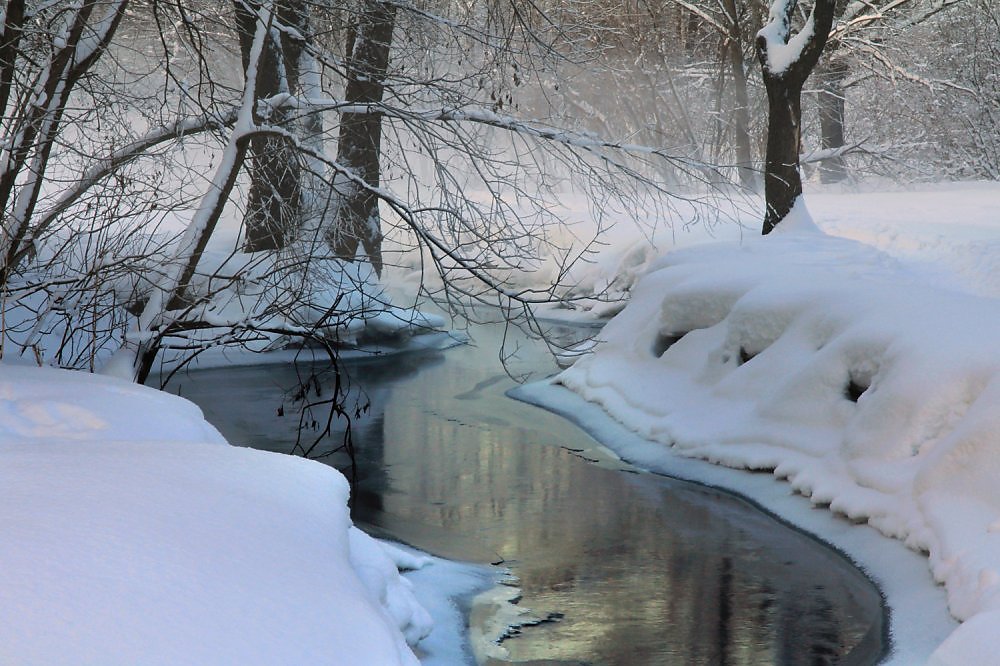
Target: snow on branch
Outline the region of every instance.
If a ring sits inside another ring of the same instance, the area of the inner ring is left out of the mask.
[[[636,155],[657,157],[690,168],[709,168],[706,163],[672,154],[664,149],[652,146],[621,142],[602,138],[593,133],[569,130],[546,124],[539,121],[498,114],[488,109],[480,107],[464,107],[420,109],[406,109],[394,107],[384,103],[354,103],[330,98],[301,100],[289,94],[281,93],[260,102],[271,108],[306,108],[309,112],[333,111],[343,114],[376,114],[387,118],[417,122],[465,122],[485,125],[510,132],[586,150],[608,149]]]
[[[146,154],[148,150],[162,143],[188,135],[209,131],[232,125],[236,120],[238,109],[233,108],[222,112],[210,112],[193,117],[182,119],[170,124],[152,130],[142,137],[98,160],[88,168],[72,188],[65,191],[54,204],[40,216],[38,222],[34,224],[33,233],[36,237],[46,231],[57,218],[99,182],[116,171]],[[26,246],[19,251],[15,258],[15,264],[25,257],[31,250]]]
[[[441,269],[444,259],[449,260],[468,275],[495,293],[511,301],[526,305],[552,301],[551,297],[540,299],[528,298],[527,293],[509,290],[503,281],[492,276],[490,270],[497,267],[473,257],[465,256],[449,242],[437,236],[419,222],[419,216],[425,212],[458,216],[456,211],[437,208],[416,208],[387,188],[369,183],[354,170],[310,148],[291,132],[284,128],[275,126],[258,125],[251,135],[271,135],[286,140],[305,156],[324,164],[339,178],[373,195],[390,207],[406,225],[423,246],[430,251],[436,265]]]
[[[886,71],[881,74],[892,79],[899,78],[925,87],[929,90],[933,91],[939,88],[946,88],[978,98],[981,94],[974,89],[949,80],[929,77],[914,73],[892,61],[877,45],[865,44],[860,49],[884,67]],[[850,79],[845,82],[845,87],[856,84],[856,80]]]
[[[855,2],[850,4],[839,19],[837,24],[830,33],[829,40],[835,40],[841,39],[858,29],[874,23],[885,22],[897,16],[900,10],[908,6],[918,4],[913,0],[892,0],[880,6],[867,2]],[[920,8],[916,13],[909,14],[901,18],[898,27],[905,27],[919,24],[939,13],[961,3],[966,0],[936,0],[928,6]]]
[[[723,25],[717,20],[701,8],[694,4],[685,0],[673,0],[674,3],[697,17],[723,35],[728,37],[732,32],[731,28]],[[735,20],[735,17],[731,17],[731,20]]]
[[[249,138],[256,129],[254,118],[257,74],[266,39],[272,25],[272,14],[268,5],[255,12],[257,24],[245,71],[245,86],[230,136],[210,185],[182,236],[173,257],[166,270],[167,274],[150,296],[131,333],[132,339],[108,365],[104,371],[114,374],[127,374],[131,380],[143,381],[150,371],[162,333],[153,334],[153,323],[166,312],[177,310],[183,305],[185,293],[236,180],[248,147]]]
[[[888,157],[893,151],[906,147],[901,145],[890,145],[868,144],[863,141],[859,141],[851,144],[832,148],[812,150],[801,155],[799,160],[800,164],[814,164],[851,154],[858,154],[879,157]],[[907,144],[911,146],[921,146],[925,144]]]
[[[774,0],[770,7],[768,21],[757,34],[756,42],[759,58],[767,76],[792,79],[801,84],[812,70],[819,58],[833,23],[834,0],[816,0],[812,10],[801,29],[792,37],[792,16],[797,6],[797,0]]]

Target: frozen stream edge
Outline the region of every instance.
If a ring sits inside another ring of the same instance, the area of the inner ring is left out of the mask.
[[[568,389],[553,384],[551,379],[521,386],[508,393],[511,397],[547,410],[570,420],[618,457],[642,469],[688,481],[704,484],[738,494],[843,553],[873,580],[883,594],[889,610],[889,652],[881,664],[908,665],[923,663],[960,624],[948,613],[944,588],[934,582],[924,555],[911,550],[899,541],[884,536],[866,524],[855,524],[825,508],[815,506],[807,498],[793,493],[789,485],[768,473],[756,473],[719,466],[702,460],[682,457],[660,444],[646,440],[611,418],[598,405],[588,402]]]

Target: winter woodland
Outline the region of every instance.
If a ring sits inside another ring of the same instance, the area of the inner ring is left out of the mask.
[[[430,561],[373,540],[349,524],[346,483],[333,469],[231,447],[187,404],[138,387],[221,350],[252,354],[308,346],[335,364],[344,350],[485,318],[505,320],[539,336],[539,316],[612,321],[596,345],[557,351],[575,365],[551,383],[573,390],[658,448],[636,455],[651,469],[674,455],[774,473],[803,496],[928,554],[934,578],[946,588],[950,613],[965,623],[932,657],[942,663],[968,663],[989,654],[1000,612],[1000,546],[996,546],[1000,444],[992,424],[1000,370],[992,345],[999,321],[992,282],[1000,206],[1000,7],[992,0],[491,0],[480,2],[385,0],[3,0],[0,9],[0,384],[7,416],[0,420],[0,523],[15,545],[0,550],[0,590],[21,589],[1,624],[22,632],[17,642],[0,639],[0,653],[14,661],[64,659],[63,643],[46,643],[36,631],[53,614],[73,619],[91,594],[113,607],[124,598],[94,582],[135,561],[162,568],[163,534],[107,516],[142,495],[141,513],[180,503],[194,516],[166,528],[204,537],[169,567],[238,542],[237,567],[215,578],[221,603],[238,606],[240,578],[265,577],[255,599],[278,593],[277,563],[261,554],[268,540],[294,540],[336,570],[336,590],[313,594],[322,575],[306,564],[291,582],[315,614],[334,612],[340,598],[359,613],[334,636],[262,643],[257,654],[242,643],[260,618],[251,618],[195,659],[306,660],[335,651],[345,663],[414,663],[411,647],[430,632],[430,619],[396,571]],[[168,660],[191,655],[148,628],[185,612],[182,598],[122,607],[152,619],[115,653],[120,661],[141,660],[152,644]],[[907,194],[865,199],[874,190],[940,192],[931,216],[889,224]],[[79,472],[108,490],[78,497],[78,512],[61,518],[51,487],[84,488]],[[115,616],[96,614],[82,655],[102,662]],[[339,510],[315,516],[329,535],[310,534],[310,492],[325,496]],[[211,613],[177,630],[196,644],[208,641]],[[77,569],[58,575],[63,554],[89,552]],[[726,242],[671,253],[687,236]],[[275,528],[249,540],[253,511]],[[227,504],[226,488],[252,496],[246,508]],[[101,515],[94,539],[71,526]],[[17,587],[43,570],[41,595]],[[179,479],[197,489],[197,499],[173,491]],[[22,526],[56,524],[49,538]],[[198,505],[221,506],[222,515],[199,514]],[[300,488],[285,505],[280,484]],[[73,578],[83,581],[67,601],[62,595]],[[66,460],[40,444],[62,445]]]

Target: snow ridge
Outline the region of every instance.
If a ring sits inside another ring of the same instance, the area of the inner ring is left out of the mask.
[[[347,503],[349,484],[337,470],[312,460],[230,446],[194,405],[178,397],[109,377],[0,363],[0,596],[0,663],[79,664],[137,663],[150,664],[266,664],[417,665],[412,647],[430,632],[431,620],[398,569],[416,569],[430,561],[366,536],[351,524]]]
[[[1000,614],[1000,457],[1000,361],[994,347],[1000,336],[1000,302],[942,288],[871,247],[824,235],[804,223],[799,230],[738,243],[718,243],[679,250],[660,259],[635,289],[630,304],[605,329],[598,349],[559,376],[559,382],[594,402],[642,436],[670,447],[675,453],[738,468],[771,471],[816,504],[870,525],[928,555],[933,576],[945,585],[951,612],[960,620],[978,619],[960,627],[935,655],[936,663],[971,663],[968,656],[1000,654],[1000,634],[978,618]]]

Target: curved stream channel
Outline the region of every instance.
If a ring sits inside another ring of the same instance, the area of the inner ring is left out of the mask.
[[[356,523],[442,557],[485,563],[502,562],[518,580],[524,597],[519,604],[552,619],[503,642],[512,661],[540,664],[871,664],[883,655],[885,618],[879,591],[841,555],[734,496],[721,491],[629,469],[567,420],[504,396],[514,385],[497,360],[502,327],[476,327],[474,345],[344,362],[355,396],[363,388],[372,406],[355,424],[358,481],[353,508]],[[193,371],[176,378],[168,389],[194,401],[231,442],[288,453],[295,441],[296,407],[288,390],[311,367],[278,364]],[[538,347],[524,349],[512,368],[550,371],[553,366]]]

